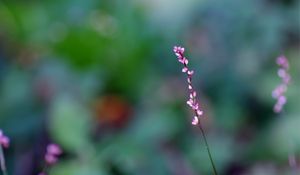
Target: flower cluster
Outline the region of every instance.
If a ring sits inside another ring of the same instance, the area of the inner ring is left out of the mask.
[[[200,110],[198,101],[196,99],[197,92],[193,89],[192,81],[192,77],[194,73],[194,71],[189,69],[188,66],[188,60],[184,55],[185,48],[179,46],[175,46],[173,50],[178,59],[178,61],[182,64],[183,64],[182,72],[187,74],[187,78],[189,93],[189,99],[187,102],[187,104],[191,107],[195,114],[192,121],[192,125],[197,125],[199,122],[199,117],[204,114],[202,110]]]
[[[0,130],[0,145],[4,147],[4,148],[8,148],[10,143],[10,139],[6,136],[4,135],[2,130]]]
[[[276,104],[274,106],[274,112],[279,113],[282,111],[283,107],[287,101],[287,99],[285,95],[286,90],[287,92],[287,87],[290,82],[290,78],[291,79],[289,72],[288,74],[289,64],[289,63],[286,57],[284,56],[279,56],[276,61],[276,62],[280,67],[278,71],[278,76],[281,78],[282,82],[273,90],[272,94],[273,98],[277,100]]]

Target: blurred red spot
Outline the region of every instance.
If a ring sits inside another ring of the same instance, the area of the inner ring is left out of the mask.
[[[95,109],[97,120],[98,120],[100,124],[107,125],[115,127],[121,127],[125,124],[126,124],[128,120],[132,110],[130,104],[125,100],[118,96],[114,95],[109,95],[103,97],[96,102]]]

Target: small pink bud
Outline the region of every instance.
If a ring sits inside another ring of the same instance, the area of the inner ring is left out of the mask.
[[[282,110],[282,105],[281,105],[277,103],[276,103],[274,107],[274,112],[276,113],[280,113]]]
[[[199,108],[199,104],[197,103],[193,105],[192,108],[194,110],[198,110]]]
[[[188,85],[188,89],[190,89],[191,91],[192,87],[191,85],[190,85]]]
[[[178,51],[178,47],[176,46],[174,46],[173,50],[176,54]]]
[[[193,99],[193,95],[194,94],[190,93],[190,99]]]
[[[287,74],[284,78],[283,76],[283,81],[285,84],[289,84],[290,82],[290,78],[291,80],[290,75]]]
[[[4,148],[8,148],[10,143],[10,139],[6,136],[4,135],[2,130],[0,130],[0,145],[4,147]]]
[[[179,62],[181,62],[183,64],[187,65],[189,62],[184,56]]]
[[[46,154],[45,156],[45,160],[47,164],[52,165],[56,163],[57,161],[57,157],[55,157],[55,156],[50,154]]]
[[[194,72],[193,70],[189,71],[186,73],[191,76],[195,73]]]
[[[192,93],[193,97],[196,97],[197,94],[196,91],[192,91],[194,92]]]
[[[184,64],[184,59],[180,58],[178,58],[178,61],[183,64]]]
[[[284,67],[282,68],[288,69],[289,68],[289,64],[287,58],[285,56],[281,56],[279,57],[278,57],[276,61],[278,65]]]
[[[187,81],[190,85],[191,81],[191,78],[189,77],[188,76]]]
[[[193,103],[192,99],[189,99],[187,102],[187,103],[191,108],[193,105]]]
[[[182,72],[187,72],[188,70],[187,66],[186,68],[185,66],[182,70]]]
[[[3,135],[0,139],[0,143],[3,147],[8,148],[10,144],[10,139],[8,137],[4,136]]]
[[[203,111],[202,111],[198,109],[197,111],[197,115],[201,116],[202,114],[203,116]]]
[[[287,101],[285,96],[281,96],[278,98],[278,102],[280,105],[284,105],[286,102]]]
[[[278,76],[282,78],[286,76],[286,70],[282,68],[281,67],[278,71]]]
[[[197,125],[199,122],[199,120],[197,116],[194,116],[192,121],[192,125]]]
[[[181,47],[179,47],[179,51],[183,54],[185,50],[185,48]]]
[[[55,155],[59,155],[62,154],[62,151],[60,147],[56,144],[49,144],[47,147],[47,153]]]

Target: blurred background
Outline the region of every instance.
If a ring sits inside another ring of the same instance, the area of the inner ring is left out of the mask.
[[[290,167],[288,157],[294,155],[300,167],[300,90],[300,1],[296,0],[129,0],[41,0],[0,0],[0,127],[11,140],[11,147],[5,150],[9,173],[13,175],[36,175],[44,165],[43,157],[48,143],[56,142],[65,150],[58,164],[51,169],[49,175],[210,175],[212,172],[205,146],[199,130],[190,124],[193,114],[187,106],[188,94],[186,78],[181,72],[181,67],[172,51],[174,45],[181,45],[185,47],[191,68],[195,70],[194,85],[199,95],[200,104],[205,113],[201,121],[207,134],[213,158],[220,175],[278,175],[291,174],[296,169]],[[271,95],[272,91],[281,81],[277,74],[276,56],[285,54],[289,61],[292,80],[287,93],[288,102],[281,114],[275,114],[272,109],[275,102]]]

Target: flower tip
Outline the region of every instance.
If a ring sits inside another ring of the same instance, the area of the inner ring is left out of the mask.
[[[173,49],[174,52],[177,53],[183,54],[185,50],[183,47],[179,46],[174,46]]]

